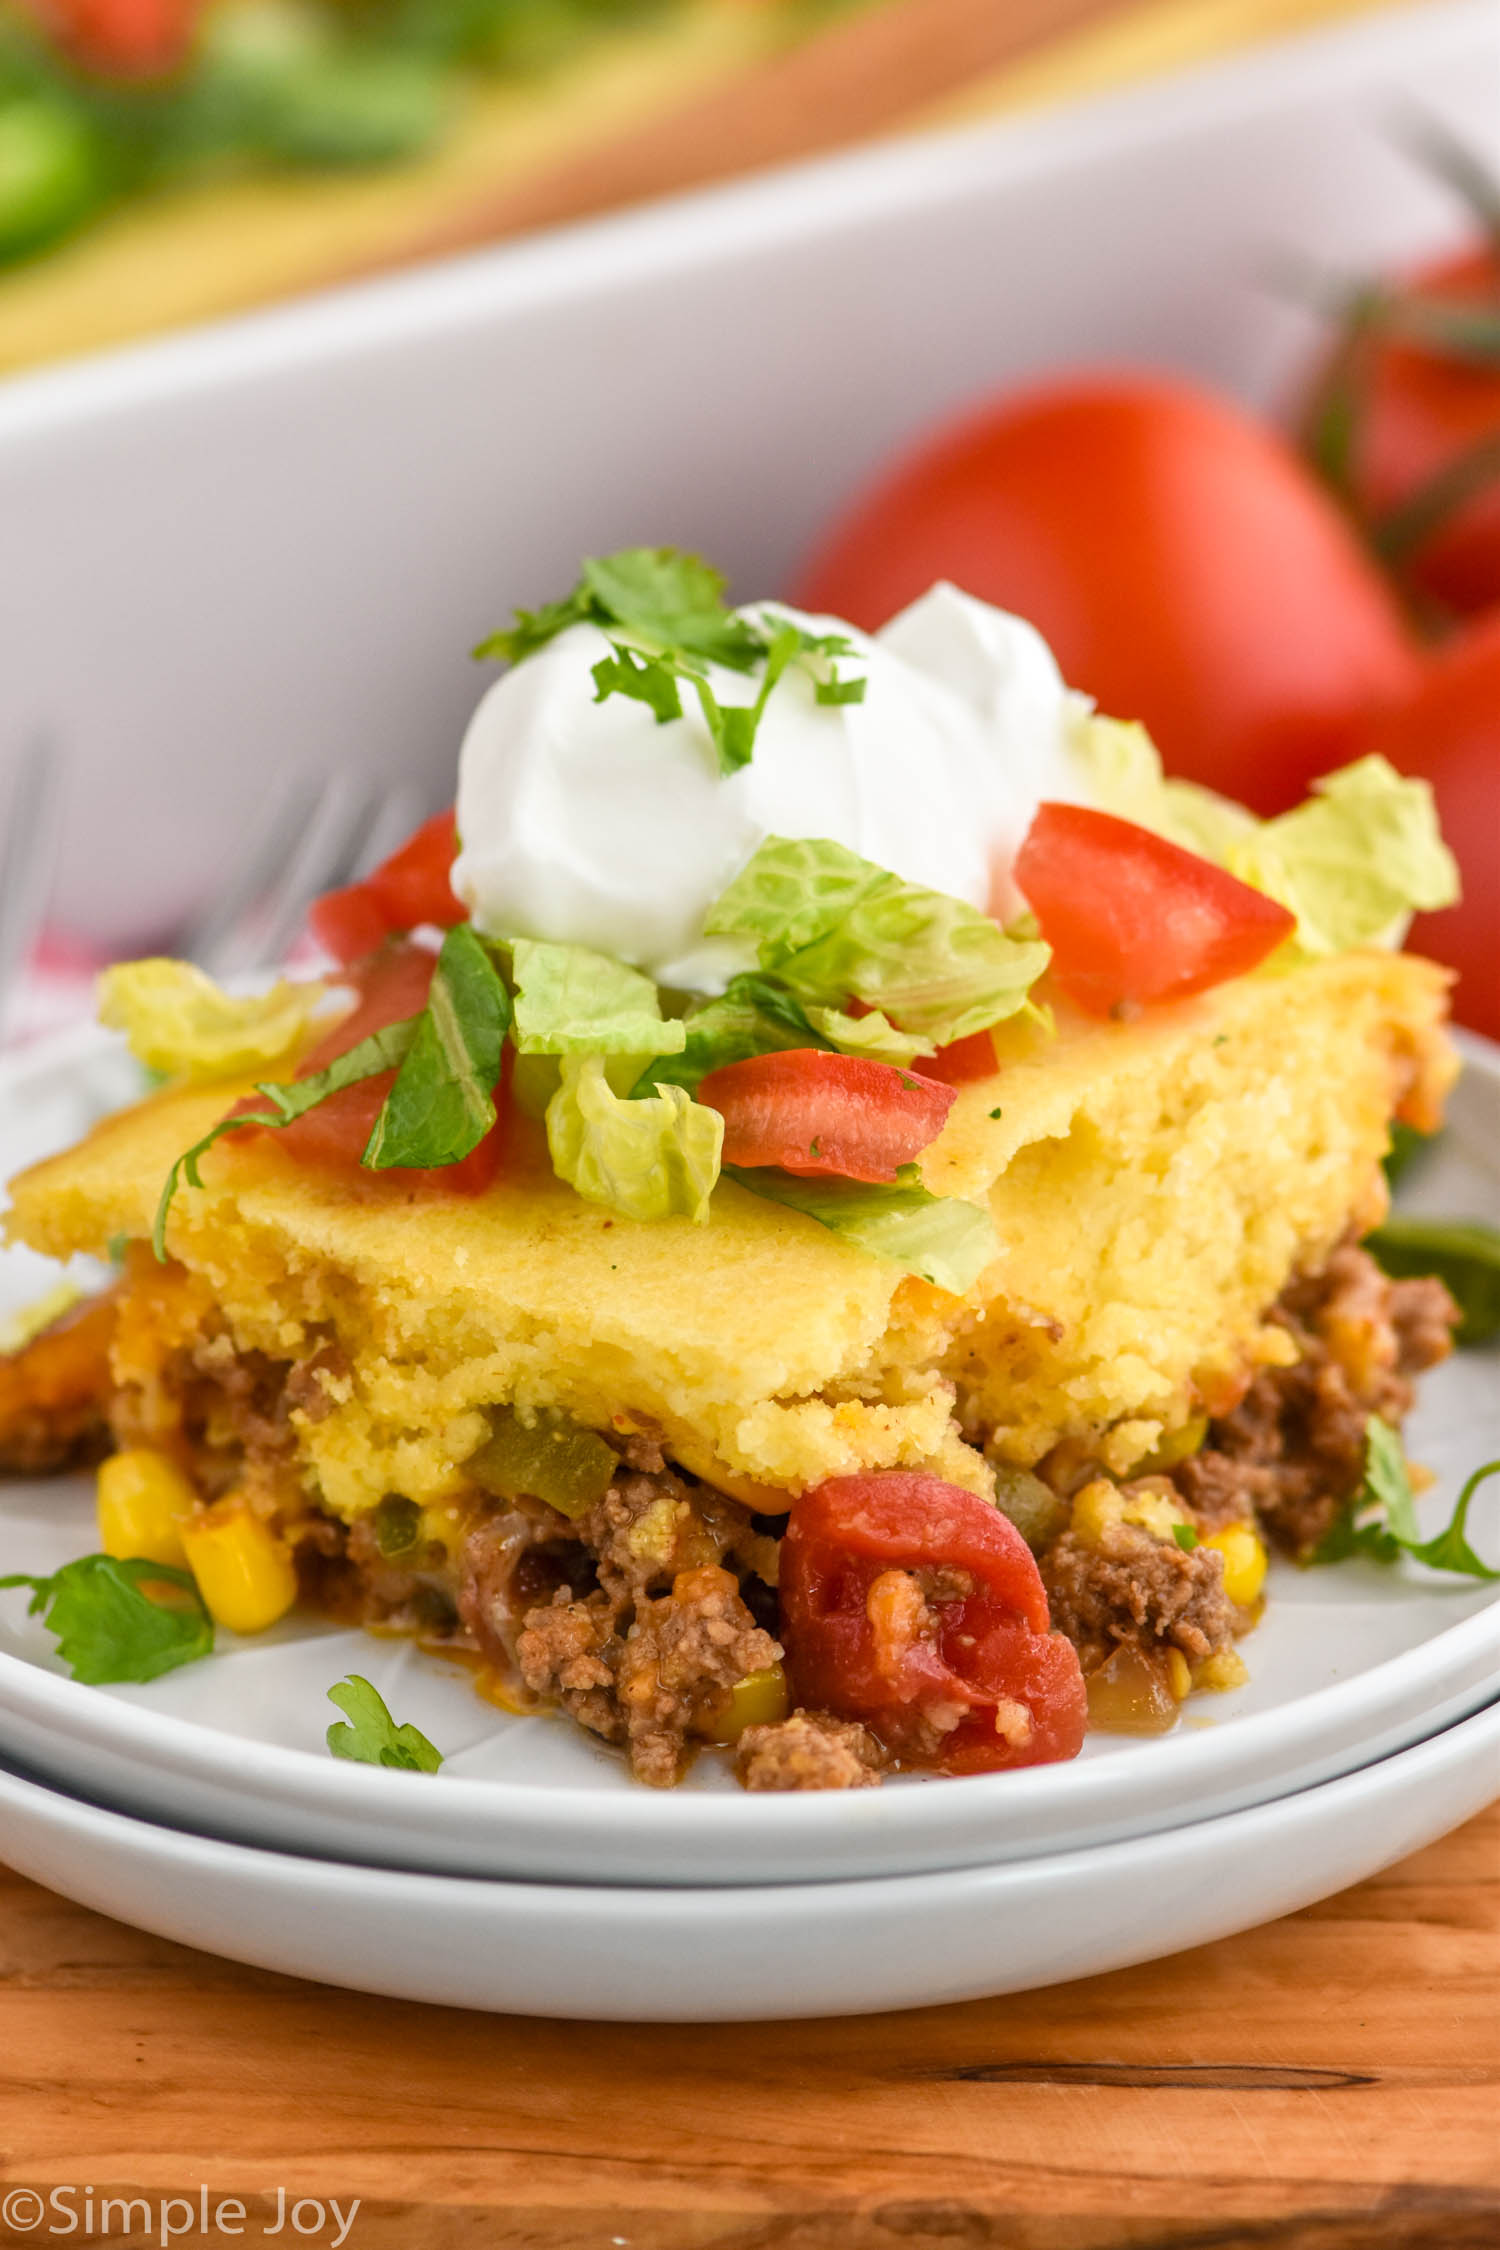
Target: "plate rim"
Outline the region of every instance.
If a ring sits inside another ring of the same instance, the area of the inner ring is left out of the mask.
[[[1430,1764],[1466,1764],[1477,1748],[1500,1750],[1500,1691],[1488,1703],[1403,1749],[1295,1792],[1179,1826],[1015,1861],[999,1860],[930,1870],[789,1884],[610,1885],[400,1869],[234,1841],[116,1809],[50,1783],[0,1757],[0,1807],[19,1791],[57,1804],[56,1819],[83,1834],[97,1826],[155,1840],[149,1847],[187,1870],[207,1866],[232,1873],[236,1862],[271,1866],[336,1896],[349,1879],[399,1898],[420,1891],[438,1904],[444,1896],[495,1890],[529,1904],[566,1902],[581,1913],[728,1915],[754,1901],[764,1911],[807,1915],[810,1909],[834,1921],[850,1902],[883,1894],[894,1903],[931,1903],[937,1886],[974,1887],[1002,1896],[1086,1866],[1097,1874],[1102,1857],[1114,1864],[1205,1848],[1231,1826],[1246,1838],[1345,1804],[1381,1796]],[[1499,1767],[1491,1775],[1492,1801],[1500,1800]]]

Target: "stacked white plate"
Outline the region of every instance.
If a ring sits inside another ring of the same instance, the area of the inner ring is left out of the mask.
[[[1333,272],[1387,267],[1451,241],[1463,218],[1392,140],[1392,112],[1436,111],[1477,151],[1496,150],[1497,30],[1488,0],[1403,9],[1097,104],[839,159],[7,386],[0,402],[1,751],[45,722],[69,754],[74,805],[53,906],[72,929],[114,943],[199,911],[276,789],[358,760],[370,779],[422,778],[438,801],[475,688],[459,653],[507,610],[569,584],[580,556],[645,537],[702,548],[749,594],[779,586],[843,496],[926,423],[999,386],[1079,363],[1148,361],[1269,401],[1301,381],[1318,327],[1263,279],[1289,252]],[[849,1796],[745,1799],[706,1761],[677,1794],[648,1794],[562,1721],[510,1720],[476,1700],[467,1679],[394,1644],[297,1624],[141,1688],[86,1689],[63,1676],[21,1593],[0,1600],[0,1857],[72,1897],[177,1939],[260,1965],[395,1996],[564,2015],[727,2020],[902,2006],[1004,1991],[1108,1969],[1240,1930],[1364,1877],[1500,1795],[1500,1603],[1495,1586],[1355,1563],[1274,1578],[1245,1690],[1196,1703],[1166,1740],[1091,1739],[1075,1765],[964,1781],[912,1780]],[[0,1072],[0,1173],[69,1139],[124,1090],[92,1037]],[[1465,1472],[1500,1453],[1500,1365],[1494,1352],[1460,1357],[1427,1379],[1411,1442],[1440,1478],[1423,1511],[1440,1522]],[[1446,1214],[1500,1218],[1500,1070],[1477,1049],[1444,1152],[1414,1183],[1414,1199]],[[326,1754],[327,1688],[355,1668],[447,1754],[436,1777],[349,1767]],[[85,1485],[0,1487],[0,1571],[49,1569],[96,1544]],[[0,1310],[37,1294],[51,1276],[19,1252],[0,1262]],[[1493,1487],[1473,1535],[1500,1560]]]
[[[708,1757],[674,1794],[631,1785],[614,1756],[561,1719],[510,1717],[476,1698],[469,1674],[392,1642],[299,1620],[252,1642],[222,1635],[215,1656],[144,1687],[86,1688],[66,1677],[22,1592],[0,1597],[0,1855],[66,1895],[182,1941],[257,1964],[371,1991],[507,2011],[643,2019],[728,2019],[888,2008],[1011,1990],[1119,1966],[1226,1934],[1326,1895],[1440,1834],[1500,1793],[1500,1588],[1420,1571],[1352,1563],[1310,1572],[1277,1567],[1244,1690],[1196,1701],[1168,1739],[1091,1738],[1075,1764],[958,1781],[912,1778],[853,1795],[745,1796]],[[121,1094],[120,1058],[90,1032],[0,1072],[0,1168],[8,1172],[75,1133]],[[1468,1469],[1500,1454],[1500,1368],[1494,1351],[1459,1356],[1428,1378],[1411,1443],[1440,1479],[1424,1505],[1436,1525]],[[1443,1148],[1421,1172],[1412,1196],[1436,1210],[1500,1219],[1500,1059],[1475,1044]],[[96,1545],[90,1479],[0,1486],[0,1572],[46,1573]],[[358,1670],[446,1753],[435,1777],[349,1765],[327,1755],[328,1687]],[[45,1269],[23,1252],[0,1261],[0,1312],[34,1294]],[[1481,1547],[1500,1556],[1494,1504],[1474,1528]]]

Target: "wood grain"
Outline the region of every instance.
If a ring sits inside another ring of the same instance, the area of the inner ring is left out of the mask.
[[[5,2183],[243,2198],[250,2241],[275,2217],[276,2194],[362,2200],[349,2250],[962,2250],[1487,2250],[1500,2246],[1500,1805],[1447,1840],[1340,1898],[1257,1932],[1145,1968],[1006,2000],[878,2018],[739,2027],[626,2027],[487,2018],[339,1994],[213,1961],[71,1907],[17,1878],[0,1876],[0,2166]]]

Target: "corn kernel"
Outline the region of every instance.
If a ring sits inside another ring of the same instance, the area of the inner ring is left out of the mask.
[[[1174,1646],[1166,1650],[1166,1672],[1168,1686],[1173,1697],[1179,1702],[1185,1700],[1193,1685],[1191,1669],[1183,1652]]]
[[[1223,1582],[1225,1591],[1232,1603],[1245,1608],[1252,1606],[1260,1594],[1267,1574],[1268,1560],[1267,1550],[1258,1535],[1248,1524],[1236,1523],[1224,1527],[1201,1543],[1220,1552],[1224,1559]]]
[[[215,1621],[234,1633],[251,1634],[267,1629],[291,1609],[299,1586],[290,1553],[262,1520],[243,1507],[231,1504],[183,1524],[182,1533],[188,1561],[204,1601]]]
[[[782,1664],[777,1663],[745,1675],[729,1690],[727,1697],[705,1724],[705,1729],[713,1743],[726,1745],[734,1743],[749,1726],[776,1723],[786,1717],[789,1704],[788,1682]]]
[[[1107,1532],[1122,1523],[1125,1513],[1125,1502],[1119,1490],[1106,1479],[1096,1479],[1085,1486],[1074,1498],[1069,1527],[1085,1546],[1099,1546]]]
[[[1195,1689],[1205,1692],[1227,1692],[1246,1684],[1250,1675],[1243,1657],[1235,1649],[1226,1649],[1212,1653],[1195,1670],[1192,1683]]]
[[[1131,1496],[1123,1510],[1123,1522],[1144,1529],[1161,1544],[1173,1543],[1175,1528],[1188,1523],[1188,1519],[1174,1502],[1159,1492],[1145,1492]]]
[[[187,1563],[180,1522],[196,1508],[197,1496],[185,1477],[166,1456],[149,1447],[136,1447],[109,1456],[100,1466],[97,1482],[97,1510],[102,1551],[118,1559],[144,1559],[180,1569]]]

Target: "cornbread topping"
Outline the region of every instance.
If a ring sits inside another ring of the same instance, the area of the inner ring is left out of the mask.
[[[1275,822],[1165,780],[1146,738],[1071,697],[1030,629],[942,588],[875,637],[769,606],[731,612],[704,565],[658,550],[608,558],[487,646],[514,664],[468,733],[457,809],[313,917],[336,968],[327,991],[228,996],[173,963],[112,971],[106,1010],[173,1083],[14,1184],[13,1232],[52,1254],[127,1245],[92,1362],[44,1337],[2,1372],[0,1451],[35,1462],[44,1381],[60,1385],[55,1456],[113,1434],[100,1485],[103,1551],[34,1588],[86,1677],[144,1677],[305,1601],[471,1661],[509,1709],[559,1708],[660,1786],[719,1744],[752,1790],[866,1786],[892,1764],[970,1774],[1074,1756],[1088,1724],[1165,1728],[1189,1695],[1237,1685],[1273,1542],[1312,1560],[1349,1545],[1479,1570],[1461,1522],[1422,1546],[1396,1433],[1415,1373],[1445,1350],[1454,1309],[1434,1283],[1386,1281],[1356,1244],[1383,1215],[1391,1120],[1432,1130],[1451,1074],[1441,971],[1390,949],[1395,919],[1446,894],[1452,873],[1422,788],[1367,760]],[[427,1768],[440,1757],[355,1680],[340,1686],[334,1754]],[[87,1623],[105,1592],[141,1642],[101,1657]]]

